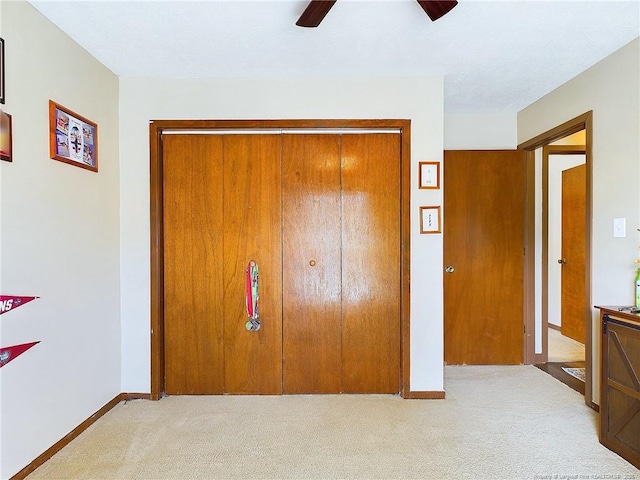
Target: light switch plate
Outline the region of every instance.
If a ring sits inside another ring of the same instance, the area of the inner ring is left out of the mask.
[[[626,237],[626,218],[615,218],[613,221],[613,237],[616,238],[622,238]]]

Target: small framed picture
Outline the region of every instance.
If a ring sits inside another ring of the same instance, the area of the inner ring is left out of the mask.
[[[96,172],[98,171],[98,129],[97,124],[52,101],[49,101],[50,133],[50,158]]]
[[[0,104],[5,104],[5,46],[4,39],[0,38]]]
[[[420,234],[432,234],[441,232],[441,219],[440,214],[441,206],[420,206]]]
[[[423,161],[425,162],[419,162],[419,189],[440,189],[440,162]]]
[[[12,162],[12,119],[11,115],[1,110],[0,111],[0,160],[5,161]]]

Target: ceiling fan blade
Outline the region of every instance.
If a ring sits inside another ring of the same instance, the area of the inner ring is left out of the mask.
[[[458,3],[457,1],[448,1],[426,0],[417,0],[417,1],[433,22],[446,14],[454,8]]]
[[[338,0],[311,0],[309,4],[296,23],[297,26],[306,27],[317,27],[321,22],[335,3]]]

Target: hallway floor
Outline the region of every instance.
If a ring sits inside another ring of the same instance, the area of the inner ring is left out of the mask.
[[[584,345],[570,338],[565,336],[558,330],[550,328],[548,330],[548,362],[543,364],[537,364],[536,367],[552,376],[574,390],[584,395],[585,391],[585,383],[564,371],[562,367],[579,368],[584,368],[585,364],[585,349]]]

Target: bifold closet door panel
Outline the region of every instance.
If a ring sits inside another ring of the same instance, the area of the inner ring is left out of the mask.
[[[364,135],[342,135],[342,198],[342,297],[343,333],[342,337],[343,393],[398,393],[400,388],[400,216],[401,212],[400,191],[400,134],[368,134]]]
[[[224,300],[225,393],[250,394],[282,394],[282,298],[281,175],[281,135],[224,135],[224,200],[222,206],[224,213],[224,266],[223,270]],[[247,316],[245,299],[246,269],[250,260],[255,260],[259,269],[259,313],[262,328],[256,332],[249,332],[245,327]]]
[[[202,135],[164,135],[163,141],[164,312],[165,391],[169,394],[222,394],[224,386],[223,353],[222,290],[223,245],[222,231],[223,223],[222,206],[222,140],[220,136]]]
[[[341,288],[340,179],[340,135],[283,135],[283,258],[283,321],[284,325],[283,380],[285,393],[339,393],[341,388]]]

